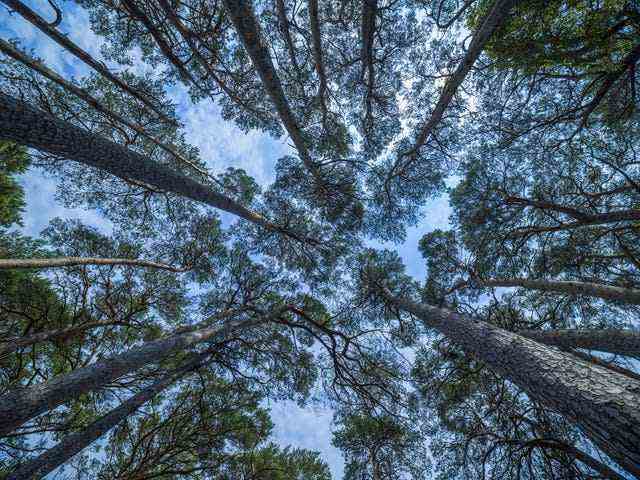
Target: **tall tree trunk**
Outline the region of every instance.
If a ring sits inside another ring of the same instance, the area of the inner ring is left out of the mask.
[[[322,113],[322,120],[323,126],[326,130],[327,113],[327,82],[325,69],[322,52],[322,46],[318,7],[318,0],[309,0],[309,19],[312,37],[312,48],[316,72],[319,80],[319,86],[317,95]]]
[[[199,368],[210,354],[210,351],[197,355],[163,377],[140,391],[100,418],[91,423],[82,431],[68,435],[59,443],[35,458],[22,465],[8,476],[6,480],[33,480],[42,478],[69,460],[75,455],[101,437],[114,427],[125,420],[141,406],[152,399],[161,392],[186,374]]]
[[[374,54],[374,35],[378,10],[377,0],[362,0],[361,27],[361,51],[362,71],[361,76],[364,81],[366,71],[367,80],[366,82],[367,92],[365,96],[365,128],[373,128],[372,102],[375,83]]]
[[[494,33],[505,21],[518,0],[496,0],[474,33],[471,41],[464,57],[457,67],[453,75],[448,78],[432,114],[420,130],[411,149],[401,156],[414,156],[425,143],[433,130],[440,122],[444,113],[454,96],[457,90],[464,80]]]
[[[1,51],[52,81],[60,86],[65,90],[80,98],[97,111],[102,113],[117,123],[124,125],[140,135],[150,141],[169,154],[179,162],[189,167],[206,176],[210,176],[206,170],[187,159],[170,146],[165,144],[150,134],[141,126],[128,120],[112,110],[106,107],[98,100],[92,96],[85,90],[66,80],[45,66],[42,62],[30,57],[14,48],[10,43],[0,39],[0,51]]]
[[[262,322],[229,322],[222,326],[209,327],[172,336],[168,338],[145,343],[141,346],[54,378],[44,383],[25,388],[18,388],[0,397],[0,436],[9,433],[31,419],[68,401],[82,394],[100,389],[112,381],[143,366],[158,363],[172,354],[212,338],[218,334],[251,327]]]
[[[625,221],[632,222],[636,222],[640,221],[640,210],[634,209],[620,210],[590,215],[580,220],[568,223],[562,223],[558,225],[537,227],[530,227],[517,229],[507,234],[507,238],[515,238],[523,236],[537,234],[571,230],[587,226],[603,225]]]
[[[162,120],[172,125],[179,126],[176,120],[170,118],[159,109],[150,99],[127,84],[109,71],[105,65],[97,60],[70,40],[67,35],[62,33],[23,3],[18,0],[0,0],[11,9],[15,10],[25,19],[31,23],[66,50],[74,55],[83,62],[124,91],[131,95],[157,114]]]
[[[559,330],[523,330],[518,332],[519,335],[526,337],[535,341],[569,350],[579,348],[633,357],[640,359],[640,331],[617,329],[598,329],[590,330],[568,329],[561,329]]]
[[[634,304],[640,304],[640,290],[620,287],[588,282],[572,281],[554,281],[520,278],[514,278],[512,279],[495,279],[479,280],[480,286],[493,287],[521,287],[529,289],[568,294],[573,295],[582,295],[600,298],[610,300],[622,301]]]
[[[301,71],[298,62],[297,62],[295,49],[289,27],[289,23],[286,12],[284,0],[276,0],[276,7],[279,24],[279,28],[282,33],[289,52],[289,57],[296,72],[300,77]]]
[[[317,166],[311,157],[301,130],[291,110],[267,48],[263,43],[259,26],[254,14],[251,0],[223,0],[226,9],[234,25],[240,40],[252,61],[266,91],[275,107],[280,119],[292,140],[304,165],[312,175],[318,188],[326,190],[322,176]]]
[[[58,257],[54,258],[44,258],[38,259],[34,258],[24,259],[0,259],[0,270],[7,269],[26,269],[35,268],[39,269],[54,268],[83,265],[125,265],[148,268],[161,269],[176,272],[184,272],[189,269],[183,268],[179,268],[166,264],[150,261],[137,259],[117,258],[79,257]]]
[[[79,333],[98,328],[117,325],[128,326],[132,325],[125,322],[113,321],[101,321],[97,322],[89,322],[64,328],[49,330],[26,336],[11,338],[4,340],[0,340],[0,358],[15,351],[20,348],[39,343],[55,340],[60,338],[73,336]]]
[[[640,383],[623,375],[578,359],[570,354],[541,344],[519,335],[494,326],[444,309],[422,304],[417,304],[404,298],[396,297],[383,288],[382,293],[391,304],[419,318],[427,327],[436,329],[468,353],[473,354],[495,371],[525,391],[530,396],[573,422],[604,452],[630,473],[640,477]]]
[[[63,121],[6,94],[0,93],[0,137],[31,147],[106,171],[127,181],[133,180],[156,187],[164,191],[174,193],[225,211],[273,231],[278,231],[296,239],[296,235],[277,226],[255,212],[202,184],[144,156],[95,134],[86,131],[68,122]]]

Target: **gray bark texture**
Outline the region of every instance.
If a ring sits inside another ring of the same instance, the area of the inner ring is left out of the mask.
[[[126,326],[133,326],[125,322],[111,321],[99,321],[97,322],[89,322],[64,328],[48,330],[30,335],[0,340],[0,358],[17,350],[20,348],[35,344],[54,340],[65,337],[67,338],[89,330],[102,327],[119,325]]]
[[[70,123],[53,117],[49,114],[10,96],[0,92],[0,137],[30,147],[102,170],[126,180],[132,180],[150,185],[164,191],[174,193],[225,211],[268,229],[287,233],[257,213],[246,208],[233,200],[190,178],[142,155],[95,134],[86,131]]]
[[[82,394],[103,388],[110,382],[128,373],[135,371],[143,366],[158,363],[172,354],[213,338],[219,334],[225,335],[229,332],[253,326],[261,322],[229,322],[224,325],[205,328],[187,332],[150,342],[63,375],[54,378],[50,381],[24,388],[18,388],[0,397],[0,436],[7,434],[31,419],[64,403]]]
[[[518,332],[519,335],[526,337],[535,341],[565,349],[572,349],[579,348],[638,358],[640,359],[640,332],[635,330],[613,329],[583,330],[579,329],[562,329],[558,330],[523,330]]]
[[[18,0],[0,0],[11,9],[19,13],[23,18],[31,23],[66,50],[74,55],[80,60],[123,90],[141,102],[148,108],[155,112],[163,121],[175,126],[179,126],[176,121],[168,117],[149,99],[144,95],[131,87],[115,75],[111,73],[105,65],[95,59],[87,52],[82,49],[74,43],[65,35],[57,30],[54,26],[38,15],[27,6]]]
[[[454,312],[396,297],[383,289],[383,295],[395,306],[418,317],[427,327],[436,329],[468,353],[472,354],[493,370],[524,390],[531,397],[575,423],[601,450],[627,471],[640,478],[640,383],[626,376],[579,359],[566,352],[538,343],[522,336]]]
[[[568,294],[573,295],[582,295],[596,297],[608,300],[615,300],[635,304],[640,304],[640,290],[588,282],[572,281],[554,281],[520,278],[514,278],[512,279],[494,279],[482,280],[479,282],[482,286],[493,287],[521,287],[529,289]]]
[[[252,61],[255,69],[260,77],[266,91],[275,107],[280,119],[293,142],[304,165],[314,178],[316,185],[320,188],[324,188],[324,183],[320,172],[312,159],[307,147],[301,130],[292,112],[273,64],[268,50],[262,41],[259,26],[254,14],[250,0],[223,0],[226,9],[234,25],[240,40]]]
[[[0,259],[0,270],[7,269],[25,269],[34,268],[38,269],[55,268],[84,265],[123,265],[159,269],[175,272],[184,272],[188,269],[174,267],[166,264],[150,261],[137,259],[117,258],[81,257],[57,257],[51,258],[7,259]]]
[[[141,126],[132,122],[105,106],[97,99],[91,95],[85,90],[72,83],[67,81],[56,73],[45,66],[44,63],[26,55],[15,48],[9,43],[0,38],[0,51],[16,60],[47,78],[60,86],[65,90],[80,98],[97,111],[112,119],[112,120],[129,128],[153,143],[163,150],[168,153],[179,162],[187,166],[204,175],[209,176],[208,172],[183,156],[172,147],[162,142],[150,134]]]
[[[447,80],[436,105],[431,115],[419,132],[412,149],[404,155],[413,155],[423,146],[436,125],[440,122],[444,113],[459,87],[468,74],[493,34],[506,19],[518,0],[496,0],[474,34],[464,57],[451,77]]]
[[[82,431],[68,435],[59,443],[35,458],[22,465],[8,476],[6,480],[33,480],[42,478],[49,473],[62,465],[131,415],[140,407],[186,374],[199,368],[211,353],[205,352],[188,361],[181,367],[174,370],[155,382],[140,391],[100,418],[90,424]]]

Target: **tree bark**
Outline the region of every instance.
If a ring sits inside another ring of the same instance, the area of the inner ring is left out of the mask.
[[[0,259],[0,270],[7,269],[22,269],[35,268],[39,269],[54,268],[83,265],[125,265],[166,270],[174,272],[187,272],[188,268],[179,268],[166,264],[145,260],[121,258],[76,257],[58,257],[56,258],[46,258],[38,259],[34,258],[24,259]]]
[[[364,81],[365,71],[367,75],[367,83],[366,81],[367,92],[365,98],[365,119],[367,128],[371,128],[373,124],[372,104],[373,94],[375,84],[374,53],[374,36],[378,7],[377,0],[363,0],[362,4],[361,25],[361,41],[362,45],[361,49],[362,71],[361,77]]]
[[[507,237],[519,237],[528,235],[553,232],[570,230],[587,226],[610,224],[625,221],[637,222],[640,221],[640,210],[632,209],[627,210],[622,210],[590,215],[583,219],[578,221],[545,227],[534,227],[518,229],[508,234]]]
[[[7,434],[31,419],[64,403],[82,394],[100,389],[112,381],[143,366],[159,362],[177,352],[210,339],[219,334],[251,327],[263,322],[230,322],[221,326],[208,327],[171,336],[167,338],[145,343],[141,346],[107,358],[64,375],[58,376],[47,382],[25,388],[18,388],[0,397],[0,436]]]
[[[240,40],[252,61],[266,91],[275,107],[280,119],[293,142],[304,165],[312,175],[317,186],[322,189],[326,189],[321,173],[312,159],[300,128],[295,119],[285,95],[268,50],[261,39],[260,29],[254,14],[250,0],[223,0],[226,9],[234,25]]]
[[[322,52],[322,47],[318,7],[318,0],[309,0],[309,19],[311,30],[312,44],[312,48],[316,72],[319,80],[319,86],[317,95],[322,113],[322,119],[323,127],[326,129],[327,114],[328,115],[326,102],[327,98],[327,82],[325,69]]]
[[[423,146],[436,125],[441,121],[444,113],[459,87],[468,74],[493,34],[505,21],[518,0],[496,0],[474,34],[464,57],[453,74],[446,82],[435,108],[427,121],[420,130],[411,149],[402,156],[413,155]]]
[[[562,329],[560,330],[521,330],[517,334],[542,343],[568,350],[579,348],[598,351],[620,355],[634,357],[640,359],[640,332],[632,330],[606,329],[596,330],[584,330]]]
[[[125,326],[130,324],[125,322],[113,321],[103,321],[99,322],[89,322],[64,328],[49,330],[26,336],[12,338],[5,340],[0,340],[0,358],[15,351],[20,348],[39,343],[55,340],[59,338],[72,336],[82,332],[96,328],[119,325]]]
[[[522,389],[531,397],[575,423],[600,449],[626,470],[636,476],[640,476],[640,383],[623,375],[581,360],[569,354],[491,325],[444,309],[422,304],[417,304],[406,299],[393,296],[389,291],[382,289],[383,296],[396,307],[418,317],[427,327],[436,329],[467,352],[474,355],[492,369]]]
[[[21,466],[8,476],[6,480],[33,480],[42,478],[69,460],[75,455],[101,437],[114,427],[125,420],[141,406],[152,399],[165,389],[188,373],[198,369],[210,354],[210,352],[205,352],[186,362],[181,366],[140,391],[100,418],[91,423],[82,431],[68,435],[58,444]]]
[[[521,287],[529,289],[573,295],[582,295],[600,298],[610,300],[622,301],[633,304],[640,304],[640,290],[588,282],[572,281],[554,281],[520,278],[514,278],[512,279],[497,279],[479,280],[479,285],[487,287]]]
[[[25,19],[35,26],[62,47],[74,55],[87,65],[116,85],[121,89],[141,102],[148,108],[154,112],[164,121],[177,127],[179,125],[177,121],[170,118],[165,114],[148,98],[128,85],[122,80],[110,72],[106,66],[93,58],[90,54],[82,49],[70,40],[67,36],[63,34],[27,6],[18,0],[0,0],[11,9],[15,10]]]
[[[295,234],[291,233],[272,223],[259,214],[202,184],[144,156],[95,134],[86,131],[68,122],[63,121],[6,94],[0,93],[0,137],[105,171],[127,181],[134,180],[208,205],[230,213],[267,229],[280,232],[295,238]]]
[[[11,44],[0,39],[0,51],[1,51],[57,84],[67,91],[75,95],[80,98],[97,111],[102,113],[116,122],[124,125],[153,143],[163,150],[168,153],[179,162],[189,167],[206,176],[210,176],[206,170],[185,158],[172,147],[165,144],[150,134],[143,128],[139,125],[131,122],[117,113],[107,108],[95,98],[83,89],[66,80],[48,68],[41,62],[28,56],[14,48]]]

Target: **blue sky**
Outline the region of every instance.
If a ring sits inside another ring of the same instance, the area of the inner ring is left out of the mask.
[[[210,99],[193,106],[183,88],[177,87],[170,94],[178,106],[178,113],[185,126],[186,137],[190,143],[198,147],[202,158],[215,173],[229,166],[245,169],[261,185],[268,185],[274,177],[274,166],[277,159],[291,151],[286,138],[276,139],[255,130],[245,134],[233,124],[222,119],[217,106]],[[270,403],[275,424],[275,438],[281,444],[317,450],[330,465],[335,479],[342,478],[343,467],[340,452],[331,446],[331,411],[320,408],[301,408],[292,402]],[[97,212],[78,209],[67,209],[55,200],[56,183],[39,171],[30,171],[21,179],[26,191],[27,208],[24,229],[27,234],[37,236],[53,217],[81,219],[85,223],[108,231],[110,226]],[[22,48],[34,49],[36,54],[45,61],[46,65],[69,79],[73,76],[78,78],[88,73],[88,68],[67,53],[16,14],[10,15],[4,6],[0,6],[0,34],[3,39],[20,39]],[[405,244],[394,247],[401,255],[410,274],[419,279],[424,279],[424,263],[417,249],[419,239],[426,233],[436,228],[447,228],[450,210],[446,196],[430,201],[425,207],[423,220],[419,225],[408,230]],[[63,21],[59,28],[68,34],[71,39],[97,58],[101,58],[100,51],[101,39],[90,31],[88,15],[73,2],[63,4]],[[44,17],[53,19],[53,11],[45,0],[36,0],[26,2]],[[136,63],[133,69],[145,69],[143,65]]]

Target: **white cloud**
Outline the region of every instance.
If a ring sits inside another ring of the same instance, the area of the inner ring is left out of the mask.
[[[312,407],[302,408],[292,401],[276,402],[271,405],[271,417],[275,425],[274,436],[280,445],[284,446],[289,445],[319,452],[322,459],[328,463],[332,473],[332,478],[339,479],[343,478],[344,460],[340,451],[331,445],[332,434],[331,430],[333,414],[332,410]]]

